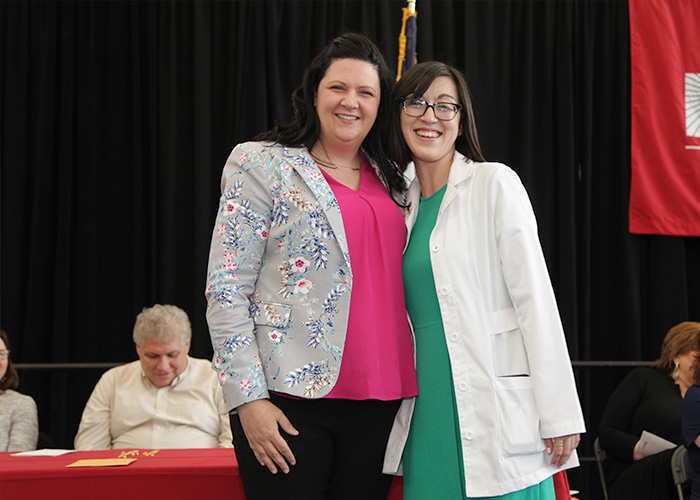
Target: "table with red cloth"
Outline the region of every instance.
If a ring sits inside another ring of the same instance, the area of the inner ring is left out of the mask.
[[[245,499],[234,450],[222,449],[115,450],[87,451],[74,452],[54,457],[46,456],[12,456],[11,452],[0,453],[0,499],[26,499],[79,500],[83,499],[116,500],[148,498],[191,499],[202,498],[204,493],[211,498],[218,496],[234,499]],[[79,460],[92,459],[111,459],[120,458],[136,458],[130,465],[90,467],[65,467]]]
[[[126,450],[77,451],[57,456],[13,456],[12,452],[0,452],[0,499],[17,499],[36,500],[49,498],[53,500],[110,500],[167,498],[172,500],[201,498],[203,493],[208,498],[223,496],[231,500],[246,500],[239,474],[238,465],[233,449],[183,449],[149,450]],[[80,467],[66,467],[79,459],[136,458],[131,464],[120,466]],[[558,499],[568,498],[568,482],[564,471],[554,475]],[[403,482],[401,477],[395,477],[387,500],[403,500]]]
[[[11,452],[0,453],[0,499],[102,500],[147,499],[187,499],[224,497],[230,500],[245,500],[236,458],[233,449],[179,449],[149,450],[126,450],[79,451],[56,456],[12,456]],[[136,458],[131,464],[119,466],[81,467],[66,467],[78,460]],[[396,478],[389,496],[389,500],[402,500],[402,478]]]

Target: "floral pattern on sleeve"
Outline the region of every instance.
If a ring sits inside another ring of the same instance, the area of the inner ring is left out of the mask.
[[[277,390],[305,397],[320,397],[331,390],[339,372],[352,283],[349,257],[338,203],[323,175],[304,148],[287,149],[277,145],[266,146],[261,143],[247,143],[236,147],[227,161],[222,179],[222,191],[211,243],[206,293],[208,301],[207,317],[214,350],[213,365],[220,377],[228,408],[267,396],[268,390]]]

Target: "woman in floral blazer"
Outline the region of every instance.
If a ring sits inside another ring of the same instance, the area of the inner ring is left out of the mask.
[[[403,194],[402,176],[384,156],[381,140],[393,80],[377,48],[363,35],[347,34],[336,38],[313,60],[294,96],[295,120],[234,148],[223,170],[221,199],[212,239],[206,295],[209,303],[207,314],[214,351],[214,366],[220,377],[231,421],[241,474],[248,498],[385,498],[391,479],[381,474],[383,456],[392,422],[402,398],[416,396],[415,368],[401,282],[401,254],[407,236],[399,203]]]

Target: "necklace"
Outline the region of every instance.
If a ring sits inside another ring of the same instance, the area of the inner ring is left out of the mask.
[[[321,160],[318,156],[311,152],[310,153],[313,159],[320,165],[327,168],[333,169],[342,168],[349,169],[355,171],[359,171],[361,168],[361,166],[356,167],[352,166],[340,165],[335,163],[331,160],[329,155],[322,141],[319,138],[319,142],[326,158],[326,160]]]

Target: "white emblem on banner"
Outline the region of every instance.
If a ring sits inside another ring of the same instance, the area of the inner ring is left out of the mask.
[[[685,98],[686,120],[686,132],[688,137],[700,137],[700,73],[685,73]]]

